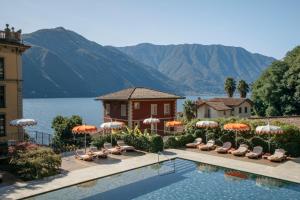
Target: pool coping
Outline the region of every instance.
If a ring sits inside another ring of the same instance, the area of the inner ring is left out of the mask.
[[[49,192],[72,186],[94,180],[117,174],[144,167],[157,163],[158,159],[157,154],[149,153],[142,156],[125,159],[116,164],[102,164],[72,171],[65,176],[63,175],[59,175],[41,180],[27,182],[26,185],[18,185],[18,183],[6,187],[0,188],[0,199],[23,199],[43,194]],[[286,164],[291,161],[284,162],[278,167],[262,165],[263,164],[253,163],[205,154],[198,152],[194,152],[176,149],[169,149],[165,152],[170,152],[174,155],[161,156],[159,161],[161,162],[176,158],[189,160],[208,164],[230,169],[237,170],[258,175],[265,176],[290,182],[300,184],[300,165],[298,162],[295,166]],[[287,169],[290,173],[285,173]],[[290,176],[286,176],[286,174],[290,174]],[[95,173],[100,172],[102,173]]]

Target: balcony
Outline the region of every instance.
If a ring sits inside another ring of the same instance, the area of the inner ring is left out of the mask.
[[[0,41],[9,42],[17,43],[21,43],[21,30],[19,30],[16,32],[14,31],[14,27],[13,27],[10,29],[8,24],[6,24],[6,26],[5,30],[0,30]]]

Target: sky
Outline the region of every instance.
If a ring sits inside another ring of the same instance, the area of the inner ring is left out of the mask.
[[[218,44],[242,47],[254,53],[259,53],[279,59],[283,58],[286,53],[300,43],[300,0],[183,0],[53,0],[49,1],[33,0],[21,0],[9,1],[1,0],[0,29],[4,29],[6,22],[18,29],[22,29],[23,33],[29,33],[40,29],[62,27],[77,32],[85,37],[102,45],[123,46],[134,45],[140,43],[169,44],[197,43],[202,44]]]

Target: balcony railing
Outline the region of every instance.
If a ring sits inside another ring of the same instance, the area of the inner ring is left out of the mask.
[[[14,32],[8,31],[10,32],[4,31],[0,31],[0,40],[3,40],[13,42],[19,42],[20,44],[21,40],[21,33],[19,32]]]

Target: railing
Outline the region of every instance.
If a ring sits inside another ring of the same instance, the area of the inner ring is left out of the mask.
[[[21,40],[21,33],[19,32],[10,32],[0,31],[0,39],[8,41],[20,42]]]
[[[158,175],[162,176],[165,175],[172,173],[175,173],[176,169],[175,160],[168,157],[167,155],[163,154],[163,152],[159,152],[157,153],[158,157],[157,164],[158,165],[162,164],[159,162],[161,162],[160,159],[160,155],[163,155],[166,159],[167,157],[167,160],[173,163],[173,170],[168,172],[162,173],[160,173],[160,168],[158,168]]]
[[[29,139],[30,141],[36,144],[47,146],[51,146],[52,145],[52,141],[53,137],[52,134],[47,133],[38,131],[26,131],[27,135],[28,133]]]

